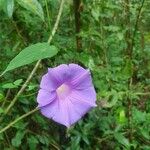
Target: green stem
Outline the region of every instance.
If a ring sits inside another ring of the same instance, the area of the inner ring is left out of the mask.
[[[48,21],[49,29],[51,30],[50,15],[48,7],[48,3],[47,0],[45,0],[46,10]]]
[[[16,123],[21,120],[32,114],[38,110],[40,109],[37,107],[36,108],[30,111],[16,119],[10,123],[5,127],[0,130],[0,134],[7,130],[8,129]]]
[[[53,29],[49,38],[47,42],[50,44],[50,43],[52,39],[55,34],[58,27],[58,26],[62,12],[64,3],[64,0],[61,0],[61,2],[58,14],[56,20],[55,24],[54,25]]]
[[[148,93],[134,93],[137,95],[143,96],[150,95],[150,92],[146,92]]]

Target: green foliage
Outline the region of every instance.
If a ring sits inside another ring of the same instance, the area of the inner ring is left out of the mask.
[[[24,131],[19,131],[21,130],[17,131],[17,132],[14,138],[12,138],[11,142],[14,147],[19,147],[21,145],[22,141],[23,138],[25,134]]]
[[[17,88],[17,87],[21,85],[19,84],[21,84],[23,80],[21,79],[19,79],[17,80],[12,83],[6,83],[2,85],[2,88],[7,89]]]
[[[58,29],[52,41],[52,46],[44,42],[48,39],[57,16],[59,1],[53,0],[0,0],[0,11],[1,15],[0,20],[0,67],[0,72],[14,70],[3,75],[0,79],[0,117],[3,115],[5,110],[19,90],[28,76],[31,72],[34,66],[32,62],[43,59],[36,74],[23,93],[19,96],[18,100],[11,110],[9,114],[4,117],[3,121],[0,121],[0,129],[4,127],[13,120],[18,117],[36,107],[36,98],[41,77],[48,68],[64,63],[77,63],[91,70],[93,81],[97,94],[97,107],[84,116],[77,124],[68,129],[64,129],[67,134],[61,135],[60,126],[44,117],[38,112],[20,121],[14,125],[4,133],[0,135],[0,150],[15,149],[25,149],[34,150],[39,149],[44,150],[55,149],[78,150],[150,150],[150,62],[150,8],[150,2],[145,0],[143,7],[142,4],[143,1],[131,0],[129,5],[126,0],[121,1],[109,0],[83,0],[80,6],[81,19],[82,25],[79,34],[75,33],[74,7],[71,0],[67,0],[64,7],[63,14],[59,23]],[[80,36],[82,45],[80,53],[76,48],[76,35]],[[129,18],[126,16],[129,12]],[[139,12],[142,5],[141,13]],[[130,10],[126,8],[128,5]]]
[[[38,43],[33,45],[32,45],[22,50],[9,64],[6,69],[3,73],[3,74],[6,73],[6,72],[17,68],[31,63],[38,60],[46,58],[50,57],[49,58],[57,54],[57,48],[54,46],[49,46],[49,44],[47,43]]]
[[[40,3],[36,0],[17,0],[18,4],[28,10],[32,12],[37,15],[44,21],[44,14],[43,9]]]
[[[14,8],[14,0],[0,0],[0,10],[2,10],[6,13],[9,18],[11,18],[13,14]]]
[[[13,13],[14,7],[14,0],[6,0],[5,3],[5,8],[4,9],[9,18],[11,18]]]

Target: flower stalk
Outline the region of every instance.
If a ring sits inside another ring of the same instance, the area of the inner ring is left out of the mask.
[[[36,108],[19,117],[10,123],[5,127],[0,130],[0,134],[4,132],[11,127],[16,123],[21,120],[25,118],[30,115],[39,110],[39,109],[37,106]]]

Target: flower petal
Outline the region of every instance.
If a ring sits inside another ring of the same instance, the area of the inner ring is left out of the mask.
[[[82,74],[86,72],[86,69],[85,69],[80,66],[76,64],[69,64],[69,67],[71,74],[72,72],[71,76],[72,80],[73,80]]]
[[[68,127],[72,125],[76,122],[81,119],[82,116],[83,118],[84,113],[83,113],[79,111],[78,113],[78,108],[77,110],[76,105],[73,104],[71,100],[70,102],[70,99],[65,100],[67,101],[68,107],[68,114],[69,120],[68,118],[69,122],[69,126]]]
[[[65,125],[67,127],[71,126],[70,125],[70,123],[68,115],[69,114],[67,106],[67,101],[64,101],[60,103],[61,102],[57,99],[55,100],[50,104],[45,106],[46,107],[41,107],[41,113],[48,118],[53,120],[58,123]]]
[[[90,87],[86,89],[78,90],[74,89],[70,95],[70,97],[83,102],[87,103],[92,106],[94,106],[92,107],[96,106],[96,102],[95,104],[96,100],[96,93],[94,87]]]
[[[70,76],[70,73],[68,65],[64,64],[63,64],[61,65],[60,65],[54,68],[50,68],[49,70],[49,74],[53,76],[54,78],[55,76],[55,78],[59,83],[60,81],[60,85],[61,84],[67,81]]]
[[[45,90],[41,89],[40,89],[38,93],[37,100],[37,101],[39,105],[39,107],[41,107],[51,103],[55,98],[56,100],[57,94],[56,96],[56,92],[49,92]]]
[[[70,111],[69,113],[68,108],[67,101],[65,100],[60,102],[59,100],[59,106],[57,107],[59,107],[56,112],[54,116],[52,118],[55,122],[65,125],[67,127],[71,126],[70,125],[69,115]]]
[[[43,76],[40,84],[40,88],[41,88],[48,91],[52,91],[56,90],[56,89],[59,85],[58,81],[52,76],[51,75],[49,72]]]
[[[77,121],[87,113],[93,106],[88,103],[87,103],[83,101],[81,101],[73,97],[68,97],[69,101],[70,101],[71,105],[69,105],[70,110],[72,110],[72,114],[70,113],[69,112],[70,117],[70,121],[71,119],[70,124],[76,123],[75,122]]]
[[[65,125],[68,127],[70,126],[79,120],[88,112],[91,108],[96,106],[95,102],[96,98],[96,96],[94,88],[90,88],[88,89],[79,91],[79,90],[72,91],[72,93],[63,101],[63,105],[62,106],[60,109],[62,111],[57,111],[57,112],[54,118],[53,118],[55,121]],[[60,117],[61,116],[63,117]],[[61,120],[62,119],[64,120]]]
[[[56,98],[55,100],[50,103],[50,104],[43,107],[41,107],[41,113],[46,117],[50,119],[55,115],[57,110],[58,110],[58,101]]]
[[[83,68],[78,65],[72,64],[69,65],[70,69],[71,70],[69,71],[74,73],[72,74],[70,84],[71,84],[73,88],[78,89],[84,89],[88,87],[93,86],[91,77],[90,72],[90,71]]]

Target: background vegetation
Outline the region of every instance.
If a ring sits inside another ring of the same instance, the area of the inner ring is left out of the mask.
[[[42,75],[46,72],[48,67],[53,67],[63,63],[77,63],[91,70],[95,87],[97,94],[97,102],[98,106],[90,112],[81,120],[71,128],[67,129],[47,119],[37,112],[19,121],[6,131],[0,134],[0,150],[28,149],[33,150],[56,150],[63,149],[70,150],[150,150],[150,8],[150,0],[70,0],[66,0],[63,6],[57,31],[53,37],[51,43],[58,51],[57,55],[51,58],[43,59],[39,65],[32,79],[28,84],[24,91],[18,96],[16,102],[6,115],[5,112],[33,69],[35,62],[29,65],[26,65],[9,72],[0,77],[0,130],[6,126],[16,118],[28,112],[37,106],[36,98],[39,87],[39,83]],[[5,70],[11,60],[27,46],[40,42],[46,42],[51,34],[57,17],[61,0],[0,0],[0,69],[1,73]]]

